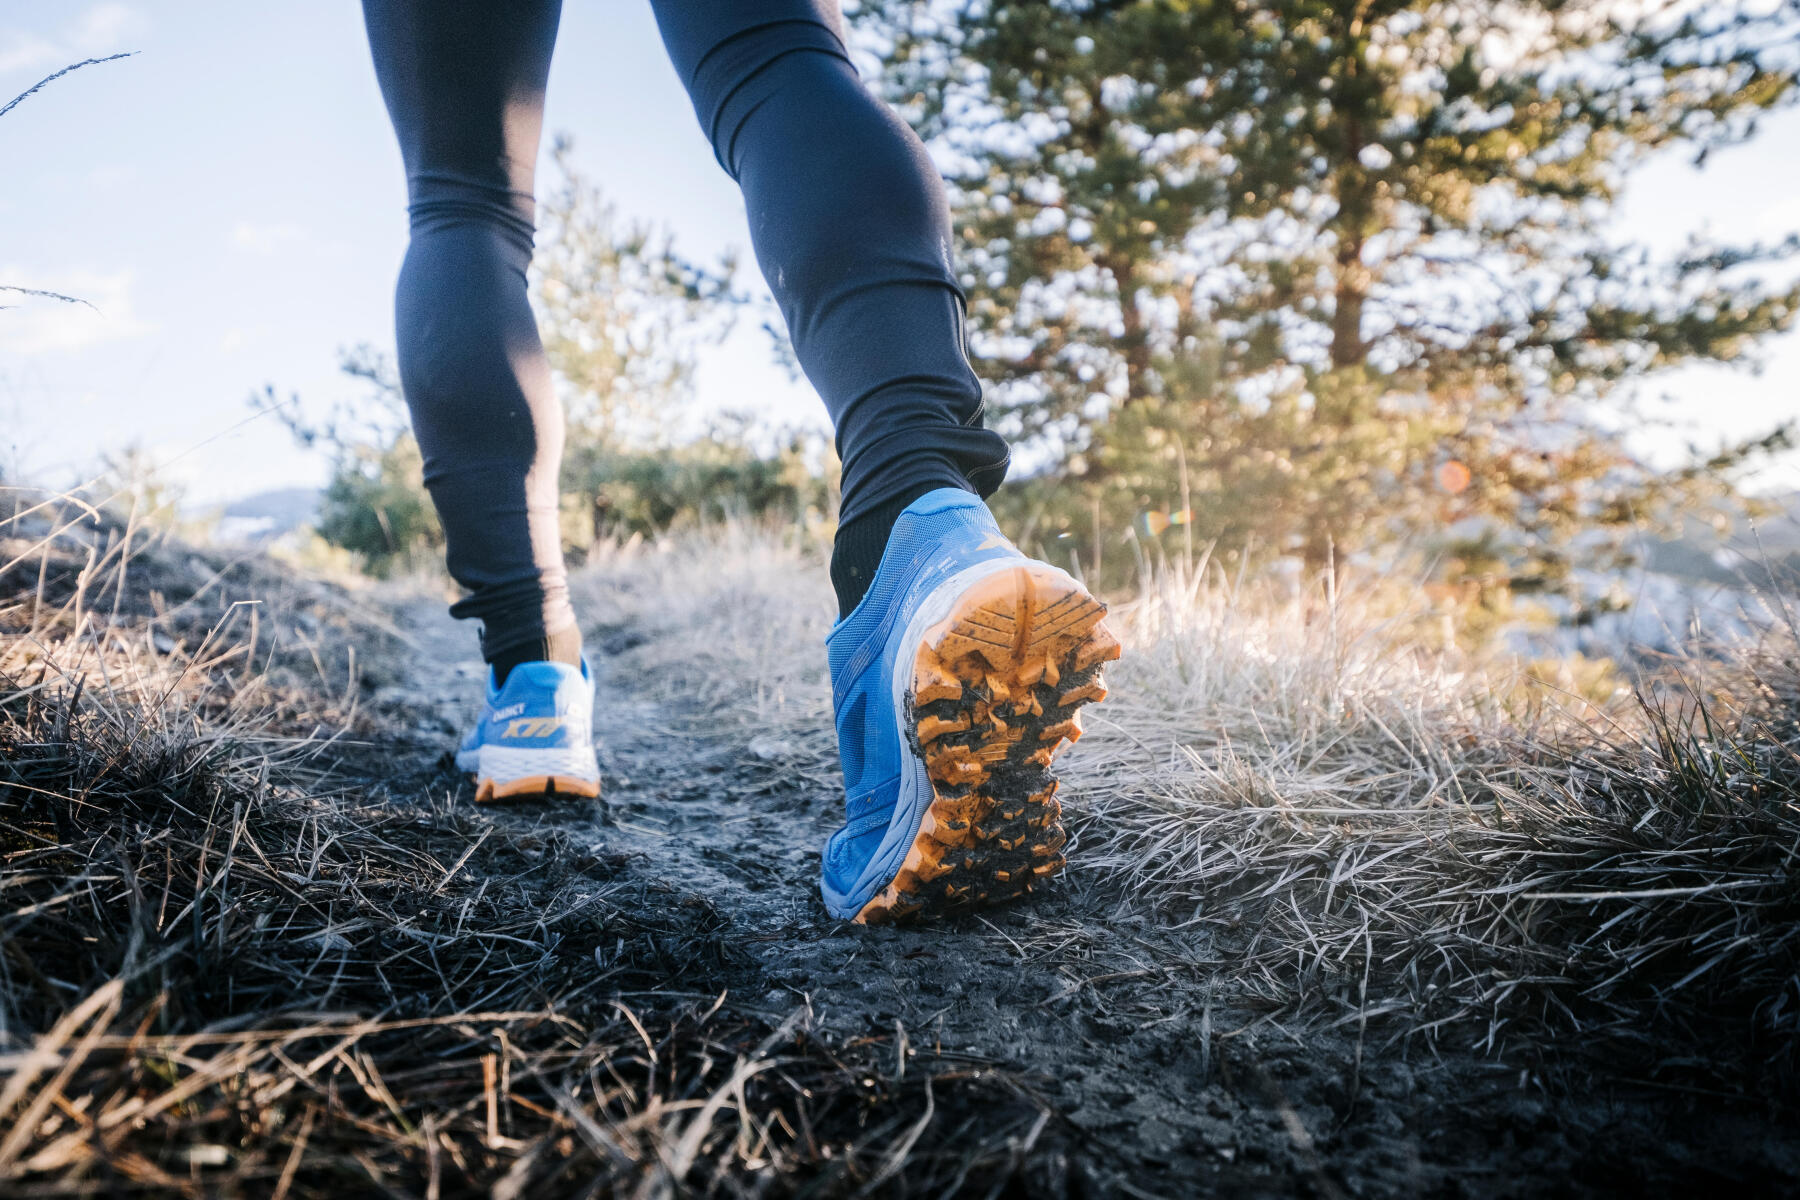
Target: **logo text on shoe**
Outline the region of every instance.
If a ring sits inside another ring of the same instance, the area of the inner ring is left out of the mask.
[[[535,717],[515,719],[508,723],[501,736],[505,738],[522,738],[531,739],[549,737],[561,728],[564,722],[562,717]]]

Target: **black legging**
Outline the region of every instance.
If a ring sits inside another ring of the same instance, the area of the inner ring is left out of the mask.
[[[917,137],[863,87],[846,53],[837,0],[652,0],[664,42],[721,164],[742,185],[756,257],[785,316],[798,360],[829,408],[843,465],[841,524],[944,485],[989,493],[1006,473],[1006,445],[981,424],[980,388],[963,350],[963,299],[953,272],[950,224],[942,184]],[[399,138],[407,172],[412,236],[397,288],[397,339],[402,383],[424,459],[425,480],[446,530],[448,569],[469,594],[451,612],[480,619],[488,658],[573,627],[556,518],[564,422],[526,294],[534,227],[533,175],[560,0],[363,0],[379,82]]]

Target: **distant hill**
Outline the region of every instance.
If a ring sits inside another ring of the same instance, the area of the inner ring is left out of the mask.
[[[1626,660],[1657,659],[1692,646],[1701,629],[1709,640],[1728,641],[1754,634],[1784,620],[1800,589],[1800,492],[1765,498],[1778,510],[1753,522],[1722,512],[1716,522],[1703,513],[1687,518],[1677,536],[1638,542],[1641,565],[1616,575],[1584,571],[1583,583],[1590,596],[1612,595],[1627,602],[1621,610],[1582,613],[1560,600],[1546,601],[1546,608],[1559,623],[1550,629],[1528,624],[1510,632],[1507,640],[1517,651],[1532,656],[1580,654]]]
[[[322,493],[319,488],[287,487],[258,492],[230,502],[220,510],[215,536],[222,542],[259,542],[291,532],[311,524],[316,518]]]
[[[1645,548],[1645,566],[1652,572],[1677,578],[1730,584],[1745,580],[1746,572],[1759,585],[1766,583],[1764,566],[1774,566],[1779,574],[1800,567],[1800,491],[1765,498],[1779,510],[1752,523],[1739,516],[1726,515],[1722,529],[1701,518],[1689,519],[1677,538],[1652,540]]]

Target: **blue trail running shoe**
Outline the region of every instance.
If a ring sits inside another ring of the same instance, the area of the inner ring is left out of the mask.
[[[824,846],[821,891],[832,915],[865,923],[928,916],[1001,902],[1032,891],[1062,866],[1064,837],[1051,760],[1081,733],[1079,707],[1106,697],[1101,665],[1120,656],[1120,645],[1103,624],[1106,607],[1063,570],[1026,558],[1002,535],[983,502],[968,492],[941,488],[919,498],[900,515],[866,598],[827,637],[839,747],[846,781],[846,823]]]
[[[503,688],[496,688],[491,668],[481,716],[456,753],[456,766],[477,776],[477,802],[483,803],[525,796],[547,795],[597,797],[601,788],[592,734],[594,683],[585,657],[580,667],[545,661],[524,663],[512,669]]]

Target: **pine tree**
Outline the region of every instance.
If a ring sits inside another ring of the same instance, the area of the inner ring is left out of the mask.
[[[885,56],[891,97],[933,146],[952,181],[978,366],[993,385],[989,407],[1044,468],[1030,500],[1053,526],[1120,528],[1134,512],[1193,508],[1191,536],[1229,549],[1302,554],[1312,563],[1401,540],[1479,529],[1492,557],[1464,568],[1496,571],[1514,587],[1558,585],[1605,531],[1656,518],[1677,494],[1723,477],[1756,446],[1734,447],[1672,475],[1637,462],[1620,436],[1641,414],[1642,383],[1681,362],[1745,362],[1760,339],[1794,322],[1800,288],[1770,282],[1766,268],[1798,247],[1694,244],[1671,262],[1614,239],[1607,221],[1633,171],[1657,153],[1705,154],[1754,135],[1759,115],[1794,100],[1800,4],[1392,0],[864,0],[858,19]]]

